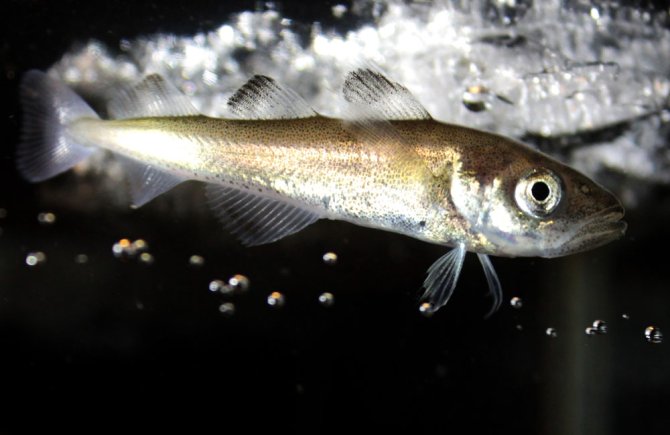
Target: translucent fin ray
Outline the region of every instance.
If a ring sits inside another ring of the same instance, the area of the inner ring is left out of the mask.
[[[477,254],[484,270],[489,290],[489,292],[493,299],[493,304],[490,310],[485,316],[486,319],[496,312],[500,308],[503,299],[502,288],[499,280],[488,255],[484,254]]]
[[[24,74],[20,87],[20,96],[22,107],[22,127],[21,140],[16,153],[16,162],[18,170],[25,179],[32,182],[40,182],[66,171],[92,154],[94,149],[79,143],[68,131],[68,124],[79,118],[98,118],[97,114],[72,90],[63,83],[40,71],[32,70]]]
[[[388,120],[410,120],[431,119],[430,115],[406,87],[390,80],[382,74],[369,68],[359,68],[347,74],[343,88],[343,93],[345,100],[351,103],[368,107],[370,111],[376,118]]]
[[[147,76],[135,86],[120,92],[108,105],[108,110],[110,117],[117,119],[148,117],[194,116],[199,114],[187,96],[182,93],[173,85],[158,74],[152,74]]]
[[[163,193],[171,189],[180,183],[186,180],[166,172],[160,170],[150,165],[125,157],[116,155],[121,162],[128,181],[132,203],[133,207],[139,207],[147,203]]]
[[[242,190],[237,188],[212,184],[208,184],[206,188],[207,196],[211,207],[216,215],[228,230],[238,238],[245,245],[252,246],[270,243],[297,232],[318,220],[321,216],[314,212],[282,200],[259,193]]]
[[[260,75],[255,75],[228,99],[228,107],[236,116],[242,119],[291,119],[317,116],[314,111],[304,99],[291,89],[280,86],[271,78]]]
[[[425,291],[421,299],[429,303],[431,307],[429,311],[434,312],[446,304],[452,295],[461,272],[465,257],[466,251],[464,244],[460,244],[449,252],[437,260],[428,270],[428,275],[423,284]]]

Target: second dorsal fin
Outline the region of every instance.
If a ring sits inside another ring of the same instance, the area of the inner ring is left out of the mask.
[[[408,120],[431,119],[430,115],[426,110],[410,92],[407,88],[390,80],[379,72],[366,68],[359,68],[347,74],[343,88],[343,94],[346,101],[363,107],[375,118],[387,120]]]
[[[308,103],[293,90],[280,86],[271,78],[261,75],[255,75],[230,97],[227,104],[231,111],[240,118],[245,119],[283,119],[302,118],[316,116],[316,112],[310,107]]]
[[[116,119],[122,119],[144,117],[193,116],[200,114],[191,103],[188,97],[182,93],[173,85],[158,74],[152,74],[147,76],[136,85],[119,93],[108,105],[109,116]]]

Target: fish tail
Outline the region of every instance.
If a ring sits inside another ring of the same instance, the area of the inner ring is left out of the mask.
[[[24,178],[32,182],[42,181],[66,171],[90,155],[93,149],[77,142],[69,132],[68,126],[72,121],[83,117],[98,118],[98,116],[79,95],[63,83],[40,71],[30,70],[23,76],[20,89],[20,96],[23,112],[21,141],[16,152],[17,169]]]

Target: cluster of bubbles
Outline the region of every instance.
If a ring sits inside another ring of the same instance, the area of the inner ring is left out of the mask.
[[[154,258],[152,254],[148,252],[149,246],[145,240],[139,239],[132,241],[126,238],[123,238],[113,244],[112,251],[116,258],[127,259],[132,259],[137,258],[140,262],[148,265],[154,263]]]
[[[314,23],[308,33],[275,10],[243,11],[208,32],[187,36],[157,34],[120,42],[121,53],[117,55],[95,40],[68,53],[52,68],[52,72],[91,97],[107,98],[110,84],[126,85],[137,81],[149,71],[160,73],[186,93],[203,113],[214,116],[227,116],[225,100],[254,73],[268,74],[297,91],[320,112],[335,117],[345,109],[333,103],[338,97],[331,92],[353,66],[372,63],[393,73],[391,77],[408,87],[437,119],[489,130],[519,138],[551,139],[553,145],[544,149],[558,153],[593,177],[605,168],[619,172],[624,179],[670,183],[670,156],[665,151],[665,136],[670,129],[670,65],[666,55],[670,50],[670,27],[666,10],[652,14],[614,2],[593,6],[565,0],[498,2],[479,0],[468,2],[408,2],[400,0],[355,0],[350,9],[340,4],[331,11],[337,19],[345,16],[359,25],[343,34]],[[588,134],[613,128],[619,128],[601,136]],[[628,204],[635,201],[635,195],[623,195]],[[629,185],[622,182],[622,194]]]
[[[590,336],[599,335],[604,335],[607,333],[608,329],[606,322],[602,320],[595,320],[592,325],[585,328],[585,334]]]

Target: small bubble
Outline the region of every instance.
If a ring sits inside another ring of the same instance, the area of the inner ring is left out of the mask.
[[[142,310],[146,307],[144,305],[141,301],[137,300],[135,304],[136,308],[141,311]]]
[[[515,327],[518,331],[522,331],[523,330],[523,326],[521,324],[517,324]]]
[[[226,303],[222,303],[219,307],[219,312],[227,316],[231,316],[234,315],[235,311],[235,306],[233,303],[229,302],[224,302]]]
[[[43,252],[39,251],[35,251],[37,252],[32,252],[27,255],[25,261],[27,265],[32,267],[45,262],[46,260],[46,256]]]
[[[334,296],[332,293],[328,292],[324,292],[318,296],[318,300],[321,305],[327,307],[331,307],[334,303]]]
[[[597,334],[598,332],[596,328],[590,326],[586,328],[585,327],[585,331],[586,335],[593,336]]]
[[[546,329],[545,334],[550,337],[552,338],[556,338],[558,335],[557,329],[550,327]]]
[[[228,285],[233,292],[244,292],[248,290],[250,285],[249,279],[245,276],[240,274],[233,275],[228,281]]]
[[[422,302],[419,307],[419,311],[422,315],[426,317],[430,317],[434,314],[434,310],[432,304],[428,302]]]
[[[129,50],[133,47],[132,46],[131,42],[127,39],[122,39],[119,43],[119,47],[121,51],[131,51]]]
[[[141,262],[148,265],[154,263],[154,256],[151,254],[147,252],[142,252],[144,253],[141,253],[139,258],[140,262]]]
[[[128,251],[130,248],[131,244],[130,240],[123,238],[125,239],[121,239],[113,245],[112,250],[115,257],[122,257],[128,255]]]
[[[138,239],[133,242],[131,246],[136,252],[140,252],[147,251],[149,247],[148,243],[144,240],[142,239]]]
[[[630,318],[629,314],[625,313],[624,313],[621,315],[622,319],[627,320],[631,319]]]
[[[222,280],[216,279],[212,280],[209,284],[209,290],[212,292],[219,292],[224,287],[226,287],[226,285]]]
[[[658,327],[653,326],[649,326],[645,329],[644,334],[647,341],[654,344],[658,344],[662,343],[663,339],[663,335],[661,331]]]
[[[592,327],[596,330],[597,333],[602,335],[607,334],[608,330],[608,327],[606,322],[602,320],[596,320],[592,323]]]
[[[204,257],[203,257],[199,255],[191,255],[189,259],[189,263],[190,265],[195,267],[199,267],[203,266],[205,261]]]
[[[335,18],[342,18],[347,11],[347,7],[346,6],[341,4],[337,4],[331,8],[332,14]]]
[[[593,7],[592,7],[590,11],[590,15],[592,19],[597,20],[601,19],[600,18],[600,12],[597,8]]]
[[[285,298],[283,294],[275,291],[270,294],[267,298],[267,304],[273,307],[279,307],[283,306],[285,302]]]
[[[510,301],[510,305],[514,308],[518,309],[522,308],[523,304],[523,302],[521,298],[517,297],[513,297]]]
[[[338,257],[336,253],[332,252],[328,252],[324,254],[322,258],[324,263],[330,265],[334,265],[338,262]]]
[[[75,258],[75,262],[78,264],[84,264],[88,262],[88,256],[85,254],[78,254]]]
[[[50,212],[41,212],[43,213],[39,213],[37,218],[39,223],[45,225],[49,225],[55,223],[56,219],[56,215],[54,213]]]
[[[7,210],[4,208],[0,208],[0,219],[6,218],[8,213],[7,214]]]

